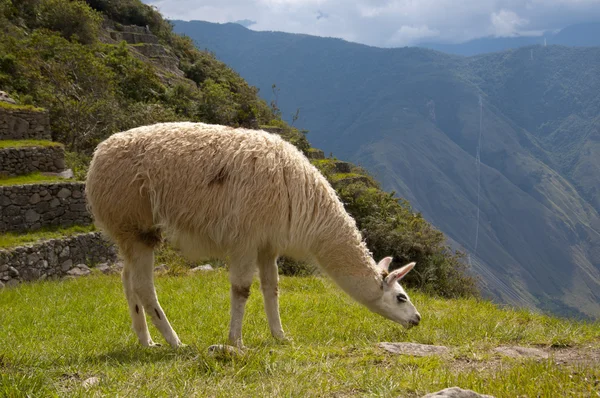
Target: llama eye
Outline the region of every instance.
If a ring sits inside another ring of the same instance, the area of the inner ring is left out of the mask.
[[[406,302],[408,299],[406,295],[401,293],[397,295],[397,301],[400,303]]]

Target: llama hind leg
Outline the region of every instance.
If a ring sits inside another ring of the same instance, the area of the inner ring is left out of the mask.
[[[154,346],[156,345],[152,340],[146,322],[144,308],[139,298],[135,295],[131,281],[131,277],[130,266],[128,266],[126,261],[122,274],[122,280],[132,322],[132,326],[140,342],[144,346]]]
[[[182,345],[176,333],[171,326],[165,314],[158,301],[154,285],[153,274],[153,267],[154,261],[153,248],[141,243],[136,243],[131,260],[128,265],[130,266],[129,281],[131,289],[135,296],[137,302],[141,303],[145,312],[149,314],[154,325],[161,333],[165,339],[171,346],[176,347]],[[138,334],[141,343],[144,344],[143,335]]]
[[[277,340],[285,340],[285,335],[282,327],[279,310],[278,295],[278,270],[276,261],[277,256],[269,251],[264,251],[259,253],[258,260],[258,264],[260,281],[264,302],[265,309],[271,333]]]

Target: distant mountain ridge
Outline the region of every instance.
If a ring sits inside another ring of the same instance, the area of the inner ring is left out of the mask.
[[[255,32],[238,25],[175,21],[175,30],[191,37],[201,49],[208,48],[256,87],[266,100],[276,100],[285,117],[300,109],[297,127],[308,129],[310,142],[343,158],[359,163],[375,174],[387,189],[394,189],[469,254],[473,267],[484,279],[484,293],[506,303],[534,307],[560,314],[600,318],[600,103],[599,48],[571,48],[556,46],[538,46],[467,58],[418,48],[382,49],[331,39],[275,32]],[[276,84],[277,96],[272,93],[272,84]]]
[[[557,32],[546,32],[542,35],[534,36],[498,37],[487,37],[470,40],[464,43],[450,44],[431,42],[424,42],[417,44],[417,46],[431,49],[447,53],[468,56],[496,52],[528,46],[541,45],[556,45],[585,47],[594,46],[600,46],[600,23],[584,23],[568,26]]]

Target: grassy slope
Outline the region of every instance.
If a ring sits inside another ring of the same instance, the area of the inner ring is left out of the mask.
[[[7,148],[11,148],[34,147],[42,147],[61,146],[62,144],[55,142],[43,140],[0,140],[0,149]]]
[[[36,243],[41,240],[58,239],[58,238],[69,237],[78,234],[91,232],[95,230],[95,227],[91,225],[83,226],[76,225],[66,228],[48,228],[33,232],[27,233],[15,233],[11,232],[0,234],[0,249],[5,249],[13,247]]]
[[[104,395],[113,396],[349,396],[417,396],[455,385],[500,397],[531,396],[552,396],[559,390],[563,396],[596,396],[600,374],[598,364],[569,365],[552,360],[524,360],[502,359],[491,354],[492,347],[509,344],[584,347],[588,350],[600,348],[600,324],[574,323],[520,311],[502,310],[489,303],[472,300],[440,300],[413,293],[413,299],[425,318],[420,327],[406,331],[353,303],[327,280],[316,278],[281,278],[282,321],[294,343],[278,344],[269,335],[258,286],[254,284],[245,321],[245,343],[252,349],[243,357],[232,360],[216,359],[207,355],[207,346],[225,341],[228,323],[228,285],[226,271],[187,277],[162,277],[157,279],[157,290],[172,323],[187,347],[178,351],[167,347],[148,349],[138,346],[130,325],[119,276],[99,276],[64,282],[43,282],[0,291],[0,396]],[[388,355],[375,346],[379,341],[408,341],[452,346],[452,354],[447,357],[414,358]],[[100,377],[100,383],[86,391],[81,382],[92,376]],[[150,331],[160,342],[155,329]]]
[[[28,184],[51,183],[65,181],[65,179],[60,177],[44,175],[39,172],[35,172],[27,175],[12,177],[4,177],[0,176],[0,186],[4,186],[19,185]]]

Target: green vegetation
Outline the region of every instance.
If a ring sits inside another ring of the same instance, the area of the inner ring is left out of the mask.
[[[0,102],[0,108],[2,108],[10,110],[16,110],[37,111],[43,111],[43,109],[42,108],[38,108],[31,105],[23,105],[13,104],[1,101]]]
[[[43,175],[39,172],[35,172],[27,175],[18,176],[14,177],[8,177],[0,176],[0,186],[22,185],[25,184],[50,183],[64,181],[65,179],[59,177]]]
[[[253,285],[244,324],[245,342],[250,350],[242,357],[218,359],[207,353],[208,345],[227,342],[229,285],[225,270],[182,277],[159,277],[156,282],[159,296],[172,324],[187,347],[175,350],[167,346],[150,349],[139,346],[131,327],[119,276],[99,275],[71,281],[48,281],[0,291],[0,396],[371,396],[398,396],[415,397],[456,385],[500,398],[522,396],[554,396],[558,390],[561,396],[596,396],[600,374],[597,362],[585,362],[586,355],[600,352],[600,325],[569,322],[521,311],[502,310],[489,303],[473,299],[437,299],[415,292],[409,292],[424,317],[421,325],[408,331],[353,302],[325,278],[281,277],[280,289],[282,323],[293,343],[279,344],[269,334],[258,282]],[[448,355],[421,358],[388,354],[375,345],[382,341],[446,345],[452,349]],[[554,354],[547,360],[504,358],[494,353],[493,348],[503,345],[542,347]],[[86,389],[81,382],[91,377],[99,377],[99,383]],[[581,356],[564,361],[553,358],[570,353]],[[154,340],[164,344],[156,329],[150,326]]]
[[[0,149],[9,148],[35,147],[43,147],[60,146],[61,144],[56,142],[41,140],[0,140]]]
[[[9,232],[0,234],[0,248],[6,249],[13,247],[36,243],[42,240],[58,239],[72,236],[78,234],[91,232],[95,230],[94,226],[91,225],[87,226],[77,226],[54,228],[44,228],[34,232],[22,233],[17,233]]]
[[[90,154],[98,142],[116,132],[141,125],[164,121],[187,120],[251,127],[271,123],[276,117],[270,107],[256,96],[257,90],[250,86],[234,72],[211,55],[197,50],[189,39],[173,34],[170,26],[156,10],[136,0],[120,2],[96,0],[28,0],[16,1],[0,0],[0,19],[4,20],[4,34],[0,36],[0,86],[23,104],[32,104],[49,109],[54,139],[64,143],[72,151]],[[151,31],[159,37],[162,44],[179,57],[179,67],[188,79],[176,76],[174,71],[157,62],[146,63],[133,48],[123,43],[114,44],[106,38],[108,34],[101,26],[102,19],[109,17],[116,23],[115,29],[123,28],[123,24],[148,25]]]

